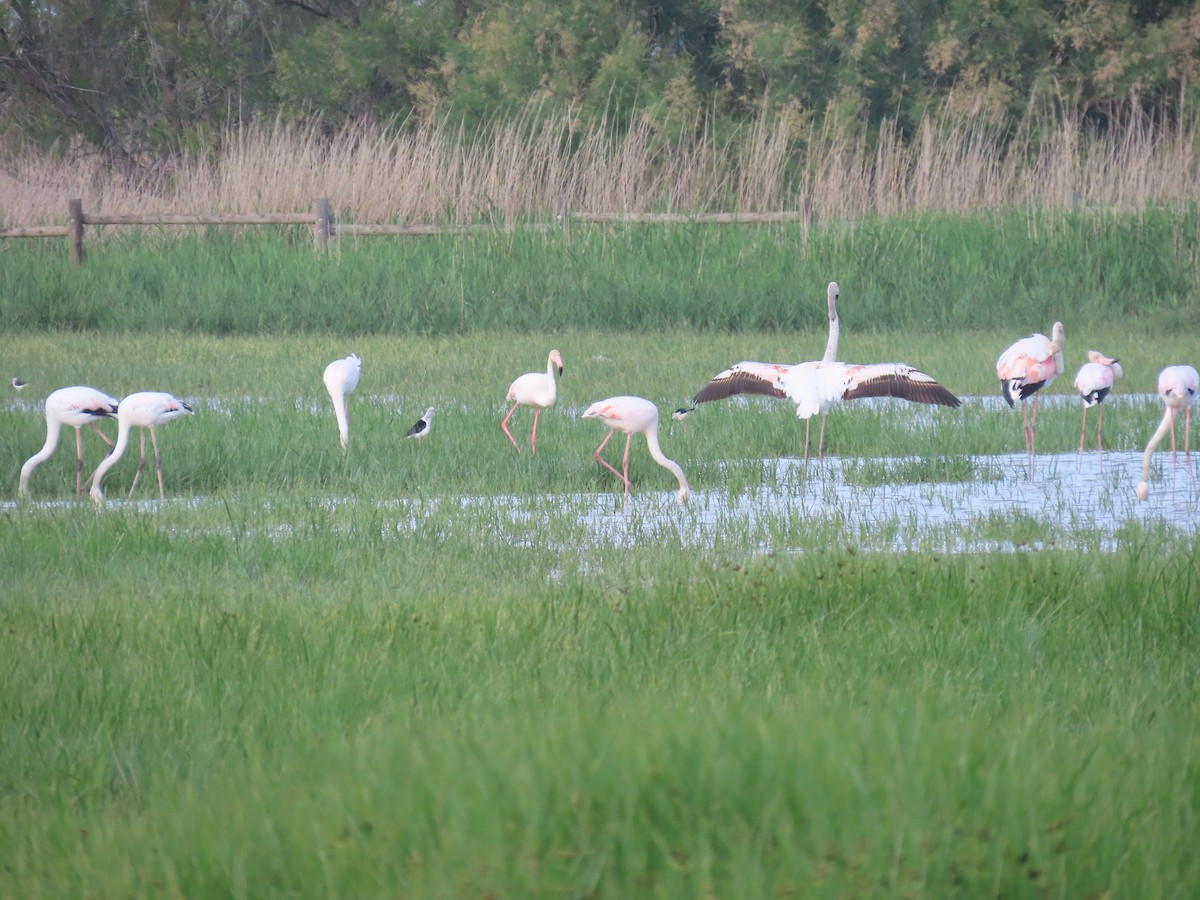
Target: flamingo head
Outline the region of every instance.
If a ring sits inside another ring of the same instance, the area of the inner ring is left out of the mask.
[[[1149,495],[1149,484],[1145,480],[1138,483],[1136,490],[1136,496],[1139,501],[1146,501]]]
[[[550,352],[549,357],[549,361],[557,367],[557,371],[559,376],[563,375],[564,366],[562,357],[559,351],[556,349]]]

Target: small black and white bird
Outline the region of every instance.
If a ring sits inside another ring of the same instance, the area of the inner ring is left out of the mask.
[[[22,378],[18,377],[14,377],[11,382],[14,389],[20,391],[29,385],[29,382]]]
[[[683,422],[689,414],[695,410],[695,407],[682,407],[675,410],[672,414],[672,420]]]
[[[424,414],[408,431],[405,436],[407,438],[421,440],[430,433],[432,420],[435,412],[435,407],[429,407]]]

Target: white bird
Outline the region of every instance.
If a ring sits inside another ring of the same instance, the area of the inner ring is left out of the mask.
[[[556,349],[549,352],[546,373],[532,372],[520,376],[512,382],[506,396],[506,401],[514,401],[514,405],[502,422],[502,428],[519,454],[520,448],[508,428],[508,422],[520,405],[532,406],[536,409],[531,438],[531,452],[536,452],[536,438],[538,422],[541,410],[554,405],[557,396],[556,371],[558,376],[562,375],[564,366],[560,352]]]
[[[11,382],[14,389],[20,391],[29,385],[29,382],[22,378],[18,377],[14,377]]]
[[[818,457],[823,460],[823,438],[828,411],[838,402],[869,397],[894,397],[920,403],[957,407],[961,405],[957,397],[928,375],[904,363],[854,364],[836,361],[840,330],[836,306],[840,291],[837,281],[828,284],[829,333],[823,360],[792,364],[778,364],[743,361],[717,375],[692,398],[698,403],[727,398],[736,394],[749,393],[791,399],[797,406],[797,416],[806,421],[805,460],[808,464],[811,417],[819,413],[821,417]]]
[[[81,429],[85,425],[93,428],[111,448],[112,442],[97,426],[97,420],[116,416],[119,401],[94,387],[86,386],[73,386],[59,389],[51,393],[45,400],[45,413],[47,433],[43,447],[23,464],[20,475],[18,491],[20,495],[29,495],[29,479],[37,466],[50,457],[57,447],[61,429],[64,425],[73,427],[76,433],[77,455],[77,494],[82,494],[83,455]]]
[[[191,415],[193,411],[190,405],[168,393],[158,392],[139,392],[128,395],[121,400],[117,411],[118,433],[116,443],[111,452],[99,465],[92,477],[91,495],[98,505],[103,505],[102,481],[105,475],[120,459],[128,446],[130,430],[134,427],[141,427],[140,444],[140,459],[128,496],[131,500],[145,463],[145,432],[150,431],[154,451],[160,499],[166,499],[163,485],[161,457],[156,436],[156,427],[181,416]]]
[[[695,407],[679,407],[672,414],[672,419],[683,423],[689,415],[695,410]]]
[[[348,447],[350,419],[348,404],[348,397],[356,389],[361,373],[361,359],[353,353],[346,357],[333,361],[324,369],[323,380],[332,401],[339,431],[342,448]]]
[[[689,493],[689,487],[681,467],[663,454],[658,441],[659,414],[656,405],[642,397],[618,396],[594,403],[582,413],[583,418],[596,418],[611,430],[594,453],[594,459],[623,481],[627,500],[631,487],[628,475],[630,444],[634,433],[644,433],[650,454],[657,463],[674,474],[679,484],[678,502],[681,506],[686,503]],[[627,435],[623,463],[624,475],[602,458],[601,452],[617,430]]]
[[[1103,403],[1113,387],[1114,381],[1123,376],[1123,371],[1117,358],[1110,358],[1092,349],[1087,355],[1089,361],[1079,369],[1074,383],[1082,398],[1083,404],[1083,416],[1079,452],[1081,461],[1086,438],[1086,421],[1088,409],[1093,406],[1098,407],[1097,440],[1098,450],[1103,453],[1102,435]]]
[[[1157,391],[1166,407],[1163,419],[1145,448],[1141,478],[1136,488],[1137,499],[1144,502],[1149,496],[1150,461],[1153,453],[1169,430],[1171,434],[1173,459],[1175,454],[1175,439],[1174,424],[1176,412],[1180,409],[1185,409],[1185,456],[1189,472],[1194,480],[1195,475],[1191,468],[1189,439],[1191,407],[1196,404],[1200,388],[1200,375],[1195,368],[1185,365],[1175,365],[1163,369],[1158,378]]]
[[[1038,332],[1014,343],[1001,354],[997,361],[996,373],[1000,383],[1002,395],[1012,409],[1018,399],[1022,404],[1025,441],[1029,464],[1029,472],[1032,479],[1036,445],[1036,426],[1040,390],[1050,385],[1056,377],[1064,371],[1063,353],[1065,342],[1064,328],[1061,322],[1054,322],[1051,339]],[[1031,417],[1026,402],[1031,395],[1035,399]]]
[[[432,420],[435,413],[435,407],[429,407],[424,414],[406,433],[405,437],[419,441],[424,438],[430,433]]]

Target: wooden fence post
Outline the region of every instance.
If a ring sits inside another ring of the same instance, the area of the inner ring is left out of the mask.
[[[314,238],[315,248],[319,251],[327,251],[331,228],[331,212],[330,201],[326,196],[316,200],[314,211],[316,221],[314,232]]]
[[[81,265],[84,260],[83,233],[84,219],[81,199],[70,199],[69,204],[70,232],[70,258],[72,263]]]

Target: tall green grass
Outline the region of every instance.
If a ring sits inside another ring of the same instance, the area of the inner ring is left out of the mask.
[[[1200,882],[1196,858],[1197,594],[1195,543],[1134,532],[1119,552],[1094,559],[1061,552],[933,557],[822,552],[789,557],[709,556],[652,544],[583,553],[548,548],[549,533],[521,548],[448,530],[386,539],[371,509],[309,507],[283,500],[296,531],[283,537],[235,527],[228,532],[187,530],[187,510],[25,511],[0,515],[0,560],[7,575],[0,636],[6,690],[0,696],[1,892],[26,897],[153,894],[263,896],[534,894],[611,897],[712,893],[716,896],[1026,894],[1188,896]]]
[[[1196,212],[1147,211],[1127,215],[1001,214],[980,217],[932,216],[892,217],[806,232],[798,226],[575,226],[559,231],[407,238],[344,238],[331,256],[318,257],[304,238],[258,235],[247,239],[220,232],[169,242],[129,237],[96,247],[82,268],[70,265],[61,246],[9,243],[0,254],[0,273],[10,289],[0,294],[0,313],[9,331],[97,330],[112,334],[169,331],[216,334],[290,333],[424,335],[600,329],[638,331],[684,327],[705,331],[778,332],[824,326],[823,286],[832,279],[842,283],[842,311],[848,326],[859,331],[919,327],[944,336],[966,329],[1007,329],[1015,338],[1064,320],[1069,340],[1082,329],[1114,321],[1140,331],[1195,327],[1199,322]]]

